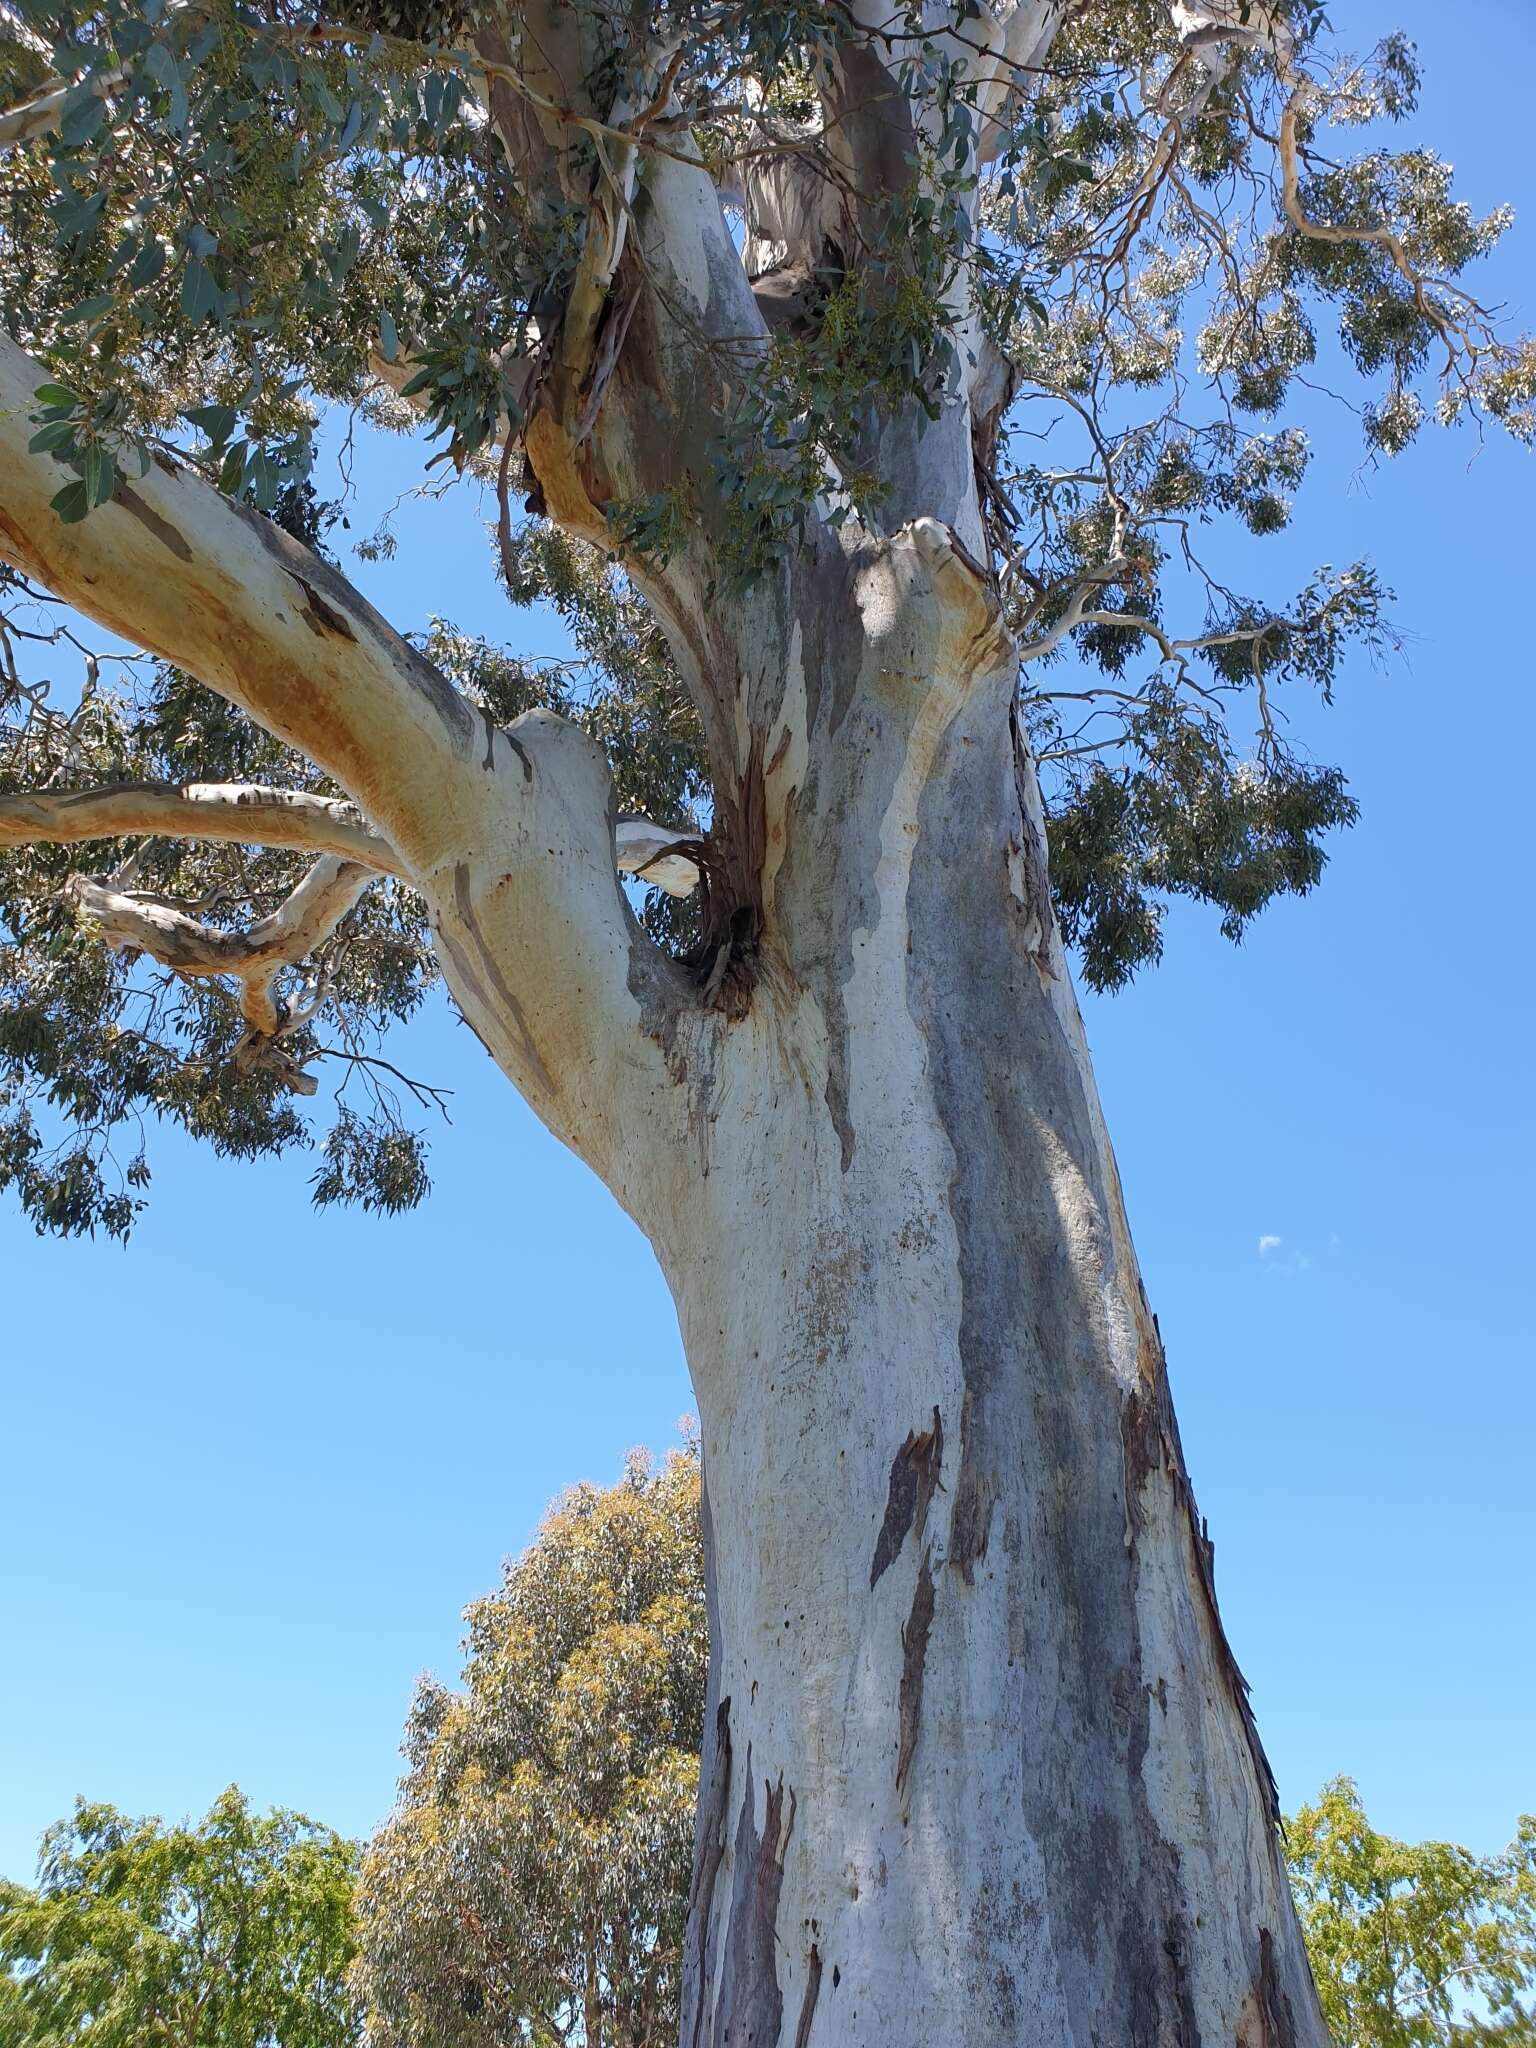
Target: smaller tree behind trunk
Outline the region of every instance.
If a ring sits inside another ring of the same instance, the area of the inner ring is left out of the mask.
[[[366,1855],[360,1891],[361,1967],[371,2038],[381,2048],[497,2048],[530,2040],[543,2048],[581,2038],[593,2048],[648,2048],[675,2040],[707,1665],[697,1453],[689,1447],[655,1470],[637,1453],[615,1488],[576,1487],[556,1502],[527,1553],[507,1568],[503,1589],[469,1607],[464,1694],[424,1682],[412,1707],[399,1805]]]

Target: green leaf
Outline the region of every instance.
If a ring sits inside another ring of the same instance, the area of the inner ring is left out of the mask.
[[[62,316],[60,325],[72,326],[93,320],[112,309],[115,303],[113,294],[101,294],[87,299]]]
[[[156,237],[151,237],[145,244],[127,272],[127,282],[131,288],[141,288],[153,282],[163,271],[166,260],[166,251],[162,242]]]
[[[180,304],[183,314],[194,324],[207,318],[218,310],[223,296],[215,279],[206,265],[196,258],[191,258],[183,271],[180,289]]]
[[[219,487],[226,495],[235,496],[240,490],[244,474],[248,443],[243,439],[232,444],[224,457],[219,476]]]
[[[73,91],[65,100],[59,123],[59,137],[66,147],[81,147],[92,139],[103,124],[106,108],[94,81],[87,80]]]
[[[42,405],[51,407],[58,406],[74,407],[79,403],[76,394],[66,386],[51,382],[40,385],[34,394],[36,401]]]
[[[387,361],[392,363],[399,359],[399,340],[395,321],[387,308],[381,308],[379,315],[379,330],[381,351]]]
[[[169,124],[174,132],[181,133],[188,125],[189,109],[187,96],[180,70],[171,52],[164,44],[155,43],[145,54],[141,68],[143,75],[150,78],[168,94],[170,99]]]
[[[93,443],[85,449],[83,457],[83,481],[89,506],[94,507],[106,502],[110,497],[117,481],[116,463],[111,453],[99,443]]]
[[[265,449],[257,447],[251,450],[246,466],[246,490],[251,500],[259,509],[270,510],[276,499],[280,481],[277,467]]]
[[[86,484],[83,480],[76,479],[63,487],[49,502],[62,523],[68,524],[77,523],[84,519],[90,507]]]
[[[75,432],[75,423],[71,420],[51,422],[38,431],[28,443],[28,453],[47,453],[65,446],[72,440]]]
[[[188,409],[183,416],[205,436],[214,449],[218,449],[228,442],[237,422],[237,414],[233,407],[225,405],[209,405]]]

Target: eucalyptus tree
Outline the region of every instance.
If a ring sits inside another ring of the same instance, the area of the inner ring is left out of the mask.
[[[469,1607],[464,1692],[423,1681],[412,1707],[400,1801],[364,1855],[358,1901],[361,1975],[373,2048],[494,2048],[524,2040],[534,2048],[659,2048],[676,2038],[708,1651],[696,1451],[691,1447],[655,1467],[633,1454],[617,1487],[576,1486],[555,1503],[525,1554],[508,1564],[502,1589]]]
[[[325,1141],[316,1194],[398,1206],[426,1177],[371,1036],[438,972],[493,1059],[646,1231],[675,1295],[701,1416],[713,1651],[681,2013],[687,2043],[1319,2042],[1326,2037],[1287,1886],[1270,1777],[1227,1640],[1074,1001],[1067,947],[1101,987],[1155,956],[1170,895],[1211,902],[1232,934],[1277,893],[1307,891],[1352,803],[1341,776],[1287,747],[1283,693],[1330,692],[1349,648],[1388,637],[1381,585],[1364,564],[1323,571],[1289,604],[1231,587],[1201,561],[1207,523],[1283,526],[1307,453],[1285,404],[1298,377],[1355,377],[1370,449],[1398,450],[1432,410],[1532,431],[1536,365],[1458,280],[1505,224],[1469,213],[1435,154],[1390,132],[1415,107],[1415,58],[1402,38],[1353,60],[1310,0],[792,0],[512,1],[6,0],[0,552],[11,565],[5,1173],[42,1226],[128,1228],[149,1166],[113,1137],[167,1114],[235,1153],[299,1143],[323,1059],[356,1081]],[[572,661],[540,666],[437,625],[425,644],[400,637],[326,557],[308,471],[317,420],[352,414],[435,434],[434,482],[483,478],[509,594],[552,596],[574,626]],[[83,643],[79,687],[24,659],[23,630]],[[75,607],[153,660],[113,667],[49,602]],[[661,884],[638,918],[619,869]]]

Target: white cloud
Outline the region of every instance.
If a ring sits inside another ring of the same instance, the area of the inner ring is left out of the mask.
[[[1284,1241],[1280,1236],[1272,1234],[1262,1234],[1258,1239],[1258,1251],[1261,1257],[1279,1248]]]

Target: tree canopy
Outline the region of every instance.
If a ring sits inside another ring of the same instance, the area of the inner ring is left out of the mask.
[[[652,2048],[675,2039],[708,1655],[696,1452],[688,1449],[654,1467],[638,1452],[615,1488],[575,1487],[553,1506],[528,1551],[508,1567],[502,1589],[470,1607],[464,1693],[423,1683],[407,1730],[408,1769],[395,1812],[366,1851],[358,1901],[370,2040],[382,2048],[501,2048],[509,2042]]]
[[[233,2048],[352,2048],[362,2015],[348,1977],[354,1954],[352,1904],[357,1858],[356,1845],[293,1812],[255,1813],[232,1785],[196,1825],[129,1819],[110,1806],[82,1802],[44,1837],[36,1889],[0,1881],[0,2017],[8,2048],[144,2048],[151,2042],[212,2043]]]
[[[708,703],[686,692],[655,610],[672,590],[739,592],[771,580],[813,524],[881,526],[901,517],[900,450],[938,435],[965,386],[990,559],[1020,651],[1019,730],[1042,766],[1055,908],[1090,984],[1111,989],[1158,956],[1170,899],[1208,902],[1234,939],[1269,900],[1318,882],[1328,833],[1356,815],[1343,772],[1312,760],[1291,719],[1304,692],[1330,697],[1351,649],[1391,646],[1386,589],[1367,562],[1324,567],[1290,599],[1231,584],[1207,565],[1206,539],[1221,523],[1260,538],[1286,525],[1309,458],[1293,402],[1316,384],[1356,382],[1368,457],[1398,452],[1429,418],[1487,417],[1528,440],[1536,423],[1536,354],[1506,339],[1461,279],[1506,228],[1505,209],[1475,215],[1432,150],[1395,132],[1415,115],[1418,65],[1403,37],[1351,56],[1313,1],[1139,0],[1074,7],[1033,62],[1031,5],[997,25],[969,3],[942,25],[916,8],[877,23],[830,1],[569,8],[554,100],[520,44],[436,0],[351,0],[321,16],[282,0],[7,0],[0,33],[0,292],[7,331],[41,363],[31,445],[62,465],[56,516],[79,522],[159,462],[180,464],[319,547],[360,507],[315,495],[316,451],[373,428],[426,429],[432,480],[491,492],[494,558],[512,602],[553,601],[573,633],[570,658],[534,663],[438,622],[423,649],[454,690],[498,721],[540,702],[581,718],[609,751],[621,805],[693,851],[707,888],[685,904],[653,888],[646,914],[715,1001],[728,1001],[751,913],[738,888],[743,832]],[[166,1117],[234,1156],[315,1143],[303,1106],[322,1070],[342,1080],[314,1179],[315,1197],[399,1209],[426,1191],[421,1090],[383,1063],[378,1034],[418,1004],[435,971],[420,901],[348,827],[338,787],[182,672],[91,646],[33,578],[3,571],[0,617],[0,1174],[41,1229],[128,1231],[149,1177],[144,1126]],[[646,290],[674,317],[705,413],[653,468],[613,478],[557,533],[526,439],[553,386],[574,380],[573,447],[590,437]],[[699,162],[736,213],[759,334],[695,331],[635,233],[653,180]],[[208,820],[232,781],[278,792],[263,812],[327,805],[337,874]],[[62,789],[202,789],[196,839],[189,803],[146,809],[59,812]],[[395,546],[387,517],[359,546],[375,558]]]
[[[1466,2048],[1503,2043],[1513,2048],[1536,2041],[1536,1816],[1522,1816],[1515,1841],[1501,1853],[1481,1857],[1447,1842],[1403,1843],[1372,1828],[1353,1779],[1333,1781],[1288,1824],[1287,1848],[1302,1924],[1325,2013],[1339,2048]]]

